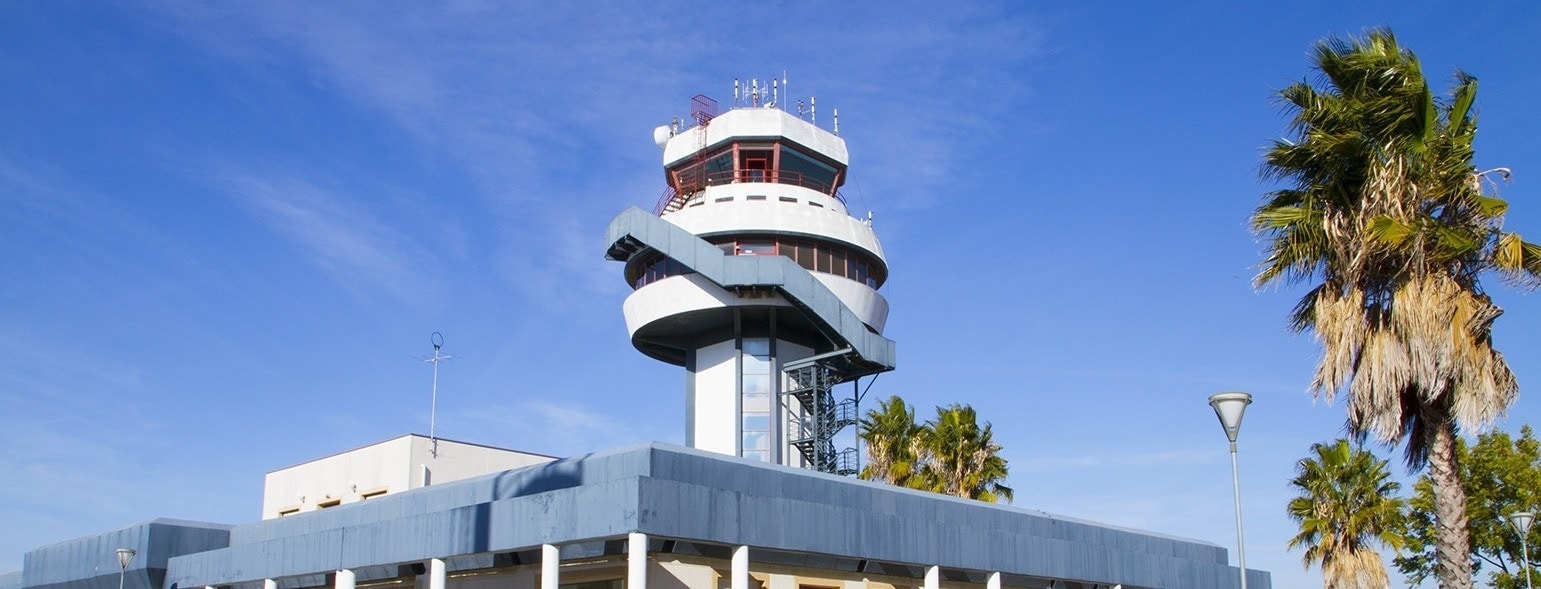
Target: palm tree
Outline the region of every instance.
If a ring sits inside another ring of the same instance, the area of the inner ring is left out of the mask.
[[[1452,98],[1438,101],[1430,91],[1416,56],[1399,46],[1389,29],[1374,29],[1363,39],[1329,39],[1318,43],[1314,55],[1324,88],[1298,82],[1278,93],[1292,115],[1292,139],[1276,141],[1264,158],[1263,177],[1290,185],[1269,194],[1252,219],[1253,228],[1268,242],[1257,284],[1321,281],[1300,300],[1291,316],[1294,329],[1312,331],[1325,350],[1311,389],[1329,402],[1340,394],[1346,396],[1348,430],[1358,438],[1370,435],[1387,444],[1405,441],[1408,468],[1427,467],[1436,495],[1438,577],[1443,588],[1472,587],[1463,487],[1453,447],[1459,428],[1483,429],[1514,400],[1518,387],[1504,359],[1491,345],[1491,324],[1502,311],[1482,292],[1477,279],[1484,270],[1497,269],[1513,280],[1534,283],[1541,274],[1541,248],[1500,229],[1506,202],[1481,190],[1491,175],[1472,167],[1476,78],[1458,71]]]
[[[988,422],[982,428],[978,425],[976,411],[968,405],[955,404],[945,408],[938,406],[936,419],[927,423],[920,436],[930,458],[921,469],[920,478],[922,487],[934,492],[994,503],[1003,498],[1008,502],[1013,498],[1013,490],[1002,483],[1008,475],[1008,464],[999,454],[1003,447],[993,441],[991,426]]]
[[[897,395],[879,403],[879,409],[872,410],[859,422],[859,436],[867,445],[867,463],[859,474],[859,478],[866,480],[878,480],[900,486],[908,486],[918,469],[921,458],[919,450],[921,426],[916,425],[916,412]]]
[[[1306,567],[1321,564],[1325,589],[1382,589],[1391,587],[1387,570],[1373,543],[1378,543],[1400,551],[1404,544],[1402,529],[1404,500],[1396,496],[1401,484],[1390,480],[1387,462],[1360,448],[1353,448],[1345,438],[1331,444],[1313,444],[1314,457],[1301,460],[1297,467],[1297,475],[1289,484],[1301,494],[1288,503],[1287,512],[1300,526],[1300,533],[1290,540],[1289,548],[1306,547],[1303,562]]]

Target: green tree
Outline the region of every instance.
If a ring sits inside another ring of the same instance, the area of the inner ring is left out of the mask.
[[[1311,449],[1314,456],[1301,460],[1297,467],[1297,475],[1289,484],[1301,494],[1287,504],[1288,515],[1300,525],[1300,533],[1290,540],[1289,548],[1306,547],[1303,563],[1307,568],[1317,564],[1321,566],[1325,589],[1382,589],[1391,587],[1387,571],[1375,544],[1400,550],[1404,544],[1402,526],[1405,502],[1396,494],[1401,484],[1391,480],[1387,462],[1360,448],[1352,447],[1348,440],[1340,439],[1331,444],[1314,444]]]
[[[1504,359],[1491,344],[1491,324],[1502,312],[1482,291],[1477,280],[1484,270],[1497,269],[1513,280],[1534,283],[1541,271],[1541,248],[1499,228],[1508,203],[1483,193],[1483,182],[1491,176],[1472,167],[1476,79],[1458,71],[1451,99],[1435,99],[1413,53],[1399,46],[1390,30],[1374,29],[1364,39],[1327,39],[1317,44],[1314,59],[1323,87],[1297,82],[1278,94],[1292,116],[1291,138],[1276,141],[1264,157],[1263,177],[1287,185],[1269,194],[1251,219],[1254,228],[1266,241],[1266,256],[1256,284],[1320,281],[1294,308],[1291,325],[1316,336],[1324,350],[1311,388],[1322,398],[1346,397],[1348,430],[1357,437],[1372,435],[1386,444],[1405,442],[1407,465],[1415,470],[1427,467],[1434,497],[1436,570],[1442,588],[1472,587],[1464,493],[1455,448],[1459,428],[1481,429],[1503,411],[1517,394],[1517,385]]]
[[[898,396],[893,396],[879,404],[879,408],[868,412],[859,422],[859,437],[865,442],[867,451],[867,462],[859,474],[859,478],[867,480],[877,480],[900,486],[909,486],[920,466],[921,460],[921,426],[917,424],[915,411]]]
[[[1541,504],[1541,446],[1528,425],[1521,429],[1518,439],[1497,431],[1479,436],[1476,445],[1470,447],[1462,440],[1457,441],[1457,453],[1467,490],[1468,533],[1471,540],[1470,557],[1474,570],[1489,569],[1488,586],[1509,589],[1517,589],[1525,586],[1521,543],[1516,531],[1506,520],[1508,515],[1518,511],[1535,511]],[[1410,553],[1395,560],[1398,567],[1414,585],[1434,574],[1435,555],[1432,551],[1435,531],[1432,481],[1425,476],[1415,483],[1408,519]],[[1541,580],[1541,572],[1532,567],[1533,580]]]
[[[999,454],[1002,448],[994,439],[990,423],[979,426],[975,410],[971,406],[954,404],[948,407],[937,407],[937,419],[921,424],[916,423],[916,412],[898,396],[891,396],[860,420],[858,435],[867,445],[867,464],[859,474],[859,478],[989,502],[1012,499],[1014,491],[1003,483],[1009,474],[1008,462]]]
[[[1008,503],[1013,497],[1013,490],[1003,484],[1009,473],[1007,461],[999,455],[1002,447],[994,442],[991,424],[978,425],[976,412],[971,406],[955,404],[948,407],[938,407],[936,419],[926,424],[920,435],[927,457],[920,473],[921,487],[938,493],[995,503],[1004,498]]]

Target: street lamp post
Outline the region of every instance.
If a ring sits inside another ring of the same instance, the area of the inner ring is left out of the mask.
[[[1237,447],[1236,442],[1245,409],[1251,402],[1251,395],[1244,392],[1226,392],[1209,396],[1209,403],[1216,413],[1228,439],[1233,473],[1233,485],[1238,547],[1238,564],[1240,572],[1240,589],[1247,589],[1244,541],[1240,500],[1239,472],[1237,458]]]
[[[1508,516],[1510,523],[1515,527],[1522,542],[1523,567],[1525,571],[1527,589],[1532,589],[1530,574],[1530,566],[1528,552],[1528,532],[1534,520],[1535,514],[1532,512],[1516,512]]]
[[[124,589],[124,581],[126,574],[126,570],[129,565],[137,553],[136,550],[127,548],[117,548],[116,554],[120,567],[120,578],[119,589]]]

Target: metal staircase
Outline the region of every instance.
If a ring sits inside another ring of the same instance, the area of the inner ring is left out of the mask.
[[[788,442],[800,452],[807,467],[818,471],[845,476],[856,473],[856,448],[844,448],[837,451],[833,440],[840,430],[857,423],[855,399],[835,400],[832,388],[843,380],[841,374],[822,360],[808,364],[788,368],[785,372],[790,383],[788,390],[783,393],[783,405],[787,408]]]

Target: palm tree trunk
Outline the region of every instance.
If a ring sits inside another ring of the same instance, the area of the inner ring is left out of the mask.
[[[1440,589],[1473,589],[1473,573],[1469,557],[1468,521],[1466,511],[1466,490],[1460,477],[1455,450],[1455,431],[1453,417],[1442,411],[1446,414],[1430,421],[1427,432],[1429,453],[1428,460],[1429,475],[1432,485],[1435,513],[1435,541],[1437,574]]]

